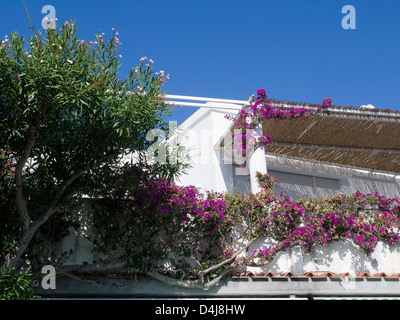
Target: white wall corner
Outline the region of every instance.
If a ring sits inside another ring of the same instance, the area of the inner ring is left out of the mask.
[[[400,194],[400,175],[396,175],[398,176],[395,176],[394,181],[395,179],[395,183]]]
[[[251,191],[254,193],[261,191],[258,182],[256,175],[256,171],[263,173],[263,174],[267,173],[267,167],[266,163],[265,150],[262,145],[254,150],[254,152],[250,155],[249,164],[249,170],[251,186]],[[256,139],[262,136],[262,128],[259,124],[254,130],[254,136]]]

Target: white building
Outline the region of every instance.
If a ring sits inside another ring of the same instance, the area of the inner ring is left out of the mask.
[[[364,193],[378,192],[382,195],[392,197],[400,195],[400,113],[388,110],[377,110],[370,106],[360,108],[332,107],[330,115],[319,115],[303,119],[274,121],[268,119],[256,130],[256,134],[270,134],[273,143],[254,151],[249,161],[247,171],[243,171],[232,153],[232,121],[225,118],[226,114],[235,115],[243,108],[251,105],[253,96],[246,101],[216,99],[168,95],[167,99],[173,104],[200,108],[177,129],[179,141],[189,152],[193,166],[179,179],[181,185],[194,185],[203,191],[210,190],[228,192],[235,189],[242,192],[258,190],[255,171],[267,172],[281,182],[276,191],[283,190],[292,197],[319,196],[341,193],[349,194],[358,190]],[[38,294],[52,296],[93,296],[186,297],[293,297],[400,297],[400,247],[379,242],[374,252],[369,257],[350,240],[318,247],[311,254],[303,254],[297,246],[281,252],[272,261],[263,267],[246,266],[243,273],[221,280],[219,284],[206,291],[168,286],[156,280],[144,280],[133,283],[130,279],[117,278],[122,287],[113,287],[114,279],[100,279],[107,285],[99,286],[66,277],[57,280],[57,290],[48,292],[38,289]],[[74,252],[67,264],[81,264],[93,258],[90,243],[80,235],[72,235],[60,244],[60,252],[72,248]],[[270,104],[310,108],[316,108],[316,105],[304,105],[287,102],[271,101]],[[268,246],[268,239],[261,239],[252,245],[254,250]]]
[[[286,119],[275,123],[273,119],[265,121],[258,130],[258,134],[269,134],[272,138],[272,143],[264,148],[257,149],[251,156],[247,173],[240,168],[232,154],[232,138],[233,122],[225,118],[227,114],[236,115],[240,109],[251,105],[252,97],[247,101],[200,98],[170,95],[166,97],[174,104],[201,108],[178,127],[182,138],[180,142],[189,149],[192,166],[180,180],[182,185],[194,185],[204,190],[212,190],[222,192],[235,189],[242,192],[257,191],[256,171],[267,172],[280,181],[277,191],[283,190],[293,198],[308,196],[320,196],[341,193],[348,194],[357,191],[368,193],[378,192],[382,195],[393,197],[400,194],[400,112],[374,109],[372,106],[355,108],[349,107],[332,107],[329,115],[318,115],[303,119],[290,120]],[[271,105],[298,106],[315,109],[317,105],[305,105],[297,103],[270,101]]]

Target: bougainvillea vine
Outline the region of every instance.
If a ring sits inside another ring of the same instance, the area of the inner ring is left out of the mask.
[[[332,99],[328,98],[324,99],[322,103],[318,105],[316,110],[314,110],[302,107],[286,107],[282,105],[279,107],[270,105],[266,93],[264,89],[260,89],[256,91],[256,97],[254,102],[250,107],[244,108],[239,112],[237,116],[226,115],[226,118],[231,120],[235,123],[233,127],[235,132],[233,136],[234,144],[237,154],[246,159],[250,152],[250,149],[255,149],[260,146],[265,146],[271,143],[271,136],[267,134],[258,137],[254,137],[252,132],[259,124],[268,119],[272,119],[276,122],[283,119],[301,119],[318,114],[330,114],[328,109],[331,105]]]

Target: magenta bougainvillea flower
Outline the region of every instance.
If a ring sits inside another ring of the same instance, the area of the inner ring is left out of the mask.
[[[283,119],[301,119],[320,113],[330,114],[328,109],[331,105],[332,99],[328,98],[323,100],[323,103],[318,106],[316,111],[301,107],[297,107],[273,106],[268,102],[265,90],[260,88],[256,92],[257,96],[255,102],[248,108],[241,109],[236,117],[227,114],[226,118],[232,120],[234,123],[234,127],[236,130],[234,137],[234,147],[236,150],[237,154],[242,155],[244,160],[243,163],[245,166],[247,155],[251,153],[251,148],[255,149],[260,146],[265,146],[271,143],[271,138],[268,134],[261,137],[254,137],[254,141],[249,141],[248,137],[250,130],[254,129],[258,124],[267,119],[272,119],[276,122]]]
[[[266,97],[266,93],[264,89],[259,89],[256,91],[257,95],[261,96]]]

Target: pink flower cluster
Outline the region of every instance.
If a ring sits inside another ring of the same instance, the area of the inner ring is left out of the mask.
[[[128,206],[129,203],[123,202],[121,205],[125,211],[133,215],[140,213],[145,215],[152,216],[150,224],[156,225],[161,224],[168,230],[169,238],[173,239],[184,230],[192,235],[195,240],[193,245],[198,248],[200,247],[200,238],[209,237],[214,236],[219,228],[224,225],[234,223],[226,216],[227,206],[224,196],[219,193],[212,193],[202,194],[193,186],[179,186],[162,178],[156,178],[145,183],[137,188],[133,193],[134,202],[132,206]]]
[[[245,158],[250,146],[256,148],[259,146],[265,146],[271,143],[271,137],[267,135],[257,138],[252,137],[254,141],[249,142],[249,133],[248,129],[254,129],[258,124],[267,119],[272,119],[276,122],[282,119],[300,119],[320,113],[329,113],[328,109],[331,105],[332,101],[330,98],[324,99],[322,104],[318,105],[316,113],[310,109],[299,107],[286,107],[282,105],[281,107],[271,106],[268,102],[267,96],[264,89],[258,89],[256,92],[256,99],[252,106],[248,109],[242,109],[236,117],[227,115],[226,118],[234,121],[234,129],[241,129],[241,133],[234,135],[235,146],[236,152]]]
[[[400,202],[398,198],[390,198],[377,194],[365,194],[358,192],[351,195],[339,195],[320,199],[294,200],[282,192],[279,198],[272,189],[279,183],[271,175],[258,173],[257,176],[262,190],[255,194],[225,194],[210,192],[202,194],[194,186],[180,186],[161,178],[152,179],[142,184],[132,194],[134,200],[121,202],[124,213],[143,223],[142,230],[151,230],[157,226],[163,229],[164,237],[156,247],[164,252],[173,248],[190,252],[198,259],[207,248],[220,248],[221,258],[230,259],[236,251],[226,244],[225,238],[235,225],[244,223],[248,227],[242,235],[248,239],[266,237],[277,240],[277,244],[263,249],[255,250],[243,259],[243,263],[257,263],[257,261],[270,261],[280,251],[293,246],[300,246],[305,253],[310,252],[317,246],[350,239],[368,253],[373,252],[378,241],[385,241],[396,246],[400,240]]]
[[[279,244],[263,249],[254,251],[250,260],[247,256],[245,261],[254,263],[256,258],[268,261],[272,260],[276,253],[290,246],[298,245],[302,247],[303,252],[310,252],[318,245],[325,245],[339,241],[350,239],[368,254],[373,252],[378,241],[385,241],[393,245],[399,244],[400,238],[400,205],[399,198],[388,198],[377,194],[364,194],[359,191],[351,195],[341,195],[317,201],[291,200],[288,196],[283,200],[276,200],[272,206],[273,213],[260,221],[259,229],[255,233],[259,236],[268,236],[279,240]]]

